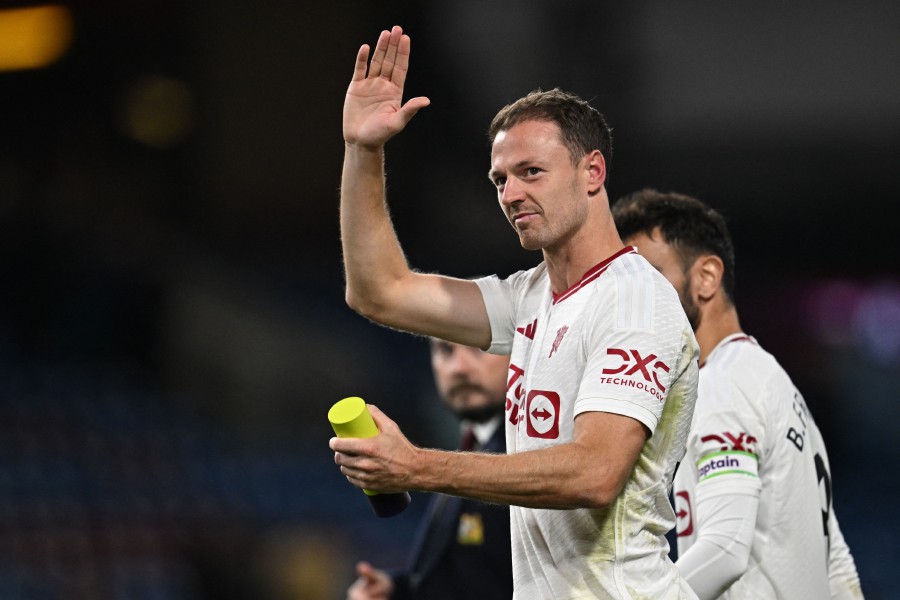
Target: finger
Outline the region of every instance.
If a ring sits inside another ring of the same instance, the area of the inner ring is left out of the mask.
[[[411,38],[407,35],[403,35],[400,40],[398,46],[392,76],[392,80],[398,87],[403,88],[407,76],[410,58]]]
[[[345,472],[345,467],[341,467],[341,471],[349,483],[354,486],[359,488],[372,489],[371,485],[367,485],[362,478],[365,475],[363,474],[350,471]]]
[[[372,565],[366,561],[361,561],[357,563],[356,568],[357,575],[360,577],[367,578],[371,577],[372,572],[374,569]]]
[[[368,58],[370,49],[368,45],[364,44],[360,48],[357,55],[352,78],[352,81],[359,81],[365,78]]]
[[[391,34],[389,31],[384,30],[380,34],[373,53],[369,69],[369,77],[379,77],[381,74],[382,66],[386,53]]]
[[[361,451],[362,444],[364,444],[364,438],[344,438],[332,437],[329,442],[330,449],[338,453],[350,456],[358,455]]]
[[[372,404],[368,404],[369,411],[376,425],[380,432],[384,431],[384,426],[387,425],[393,424],[392,420],[376,406]],[[401,112],[403,109],[401,106]]]
[[[359,457],[355,457],[342,452],[336,452],[334,458],[334,462],[342,467],[346,467],[348,468],[355,465]]]
[[[419,110],[430,105],[430,100],[426,97],[416,97],[407,101],[400,109],[397,114],[404,126],[412,119]],[[378,424],[377,419],[375,424]]]
[[[389,41],[382,66],[381,77],[385,78],[389,80],[391,79],[398,53],[398,49],[403,36],[402,32],[402,28],[398,26],[394,26],[391,31]]]
[[[357,575],[368,583],[367,584],[371,586],[377,584],[379,580],[377,570],[369,563],[364,561],[357,564]]]

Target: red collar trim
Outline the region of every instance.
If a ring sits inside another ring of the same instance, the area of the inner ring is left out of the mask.
[[[575,293],[599,277],[609,266],[614,260],[623,255],[628,254],[637,254],[637,249],[633,246],[626,246],[615,254],[594,266],[584,274],[581,280],[566,290],[559,294],[553,293],[553,305],[561,302]]]
[[[732,334],[733,337],[727,338],[719,343],[710,355],[716,352],[719,348],[734,342],[750,342],[754,344],[757,344],[756,340],[751,336],[744,334]],[[698,367],[702,369],[709,360],[709,355],[706,360]]]
[[[744,341],[748,341],[754,343],[756,343],[754,339],[750,336],[746,335],[739,335],[727,341],[722,346],[735,342]]]

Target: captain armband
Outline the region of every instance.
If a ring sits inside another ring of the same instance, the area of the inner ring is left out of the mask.
[[[730,450],[711,454],[705,456],[697,462],[698,484],[716,479],[726,475],[741,478],[745,477],[754,480],[758,480],[758,457],[750,452]]]

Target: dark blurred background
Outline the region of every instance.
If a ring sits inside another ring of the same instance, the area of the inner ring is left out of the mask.
[[[745,328],[784,363],[805,396],[829,445],[838,514],[869,598],[899,598],[898,454],[891,450],[900,399],[900,246],[897,239],[900,143],[900,4],[892,1],[759,3],[570,0],[417,2],[254,0],[84,1],[58,5],[40,25],[19,20],[24,2],[0,4],[0,415],[0,597],[15,599],[342,599],[357,560],[367,557],[380,566],[401,566],[426,498],[395,519],[379,520],[333,466],[326,411],[337,399],[357,394],[385,409],[419,445],[450,447],[454,442],[454,420],[437,405],[424,341],[369,324],[344,306],[336,208],[342,152],[341,109],[356,50],[396,22],[414,38],[408,95],[428,95],[432,102],[388,148],[389,194],[398,232],[413,267],[460,276],[510,272],[534,265],[541,256],[520,250],[486,179],[489,151],[484,130],[498,108],[535,88],[561,87],[593,100],[613,126],[615,150],[608,187],[612,199],[644,186],[695,194],[728,216],[738,253],[738,300]],[[44,67],[24,68],[14,61],[32,42],[49,54]]]

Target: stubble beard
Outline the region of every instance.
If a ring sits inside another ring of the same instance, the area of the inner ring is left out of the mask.
[[[521,246],[527,250],[552,250],[565,244],[584,224],[587,219],[587,212],[586,205],[579,205],[575,204],[569,211],[560,215],[553,225],[547,218],[544,213],[541,213],[541,227],[535,227],[531,224],[532,231],[516,229],[520,239]]]
[[[568,207],[564,204],[557,208],[568,209],[555,211],[556,217],[552,223],[547,217],[546,213],[541,209],[539,223],[530,224],[528,228],[523,230],[511,223],[519,237],[521,246],[527,250],[549,250],[563,244],[575,234],[587,220],[589,211],[587,202],[578,203],[582,192],[580,189],[577,176],[573,175],[567,186],[568,199],[563,202],[569,202]]]
[[[685,280],[681,290],[679,292],[679,297],[685,313],[693,331],[696,332],[700,325],[701,321],[701,316],[699,308],[693,300],[690,293],[691,283],[691,278],[689,274],[685,272]]]
[[[491,391],[477,384],[463,383],[453,387],[448,391],[447,407],[454,412],[458,418],[476,423],[484,423],[501,414],[505,409],[505,394],[494,396]],[[461,394],[472,395],[481,395],[480,401],[471,406],[467,401],[461,404],[454,402],[456,396]]]
[[[503,414],[505,406],[504,403],[496,404],[492,403],[483,406],[454,410],[460,419],[469,421],[475,423],[485,423],[497,416]]]

